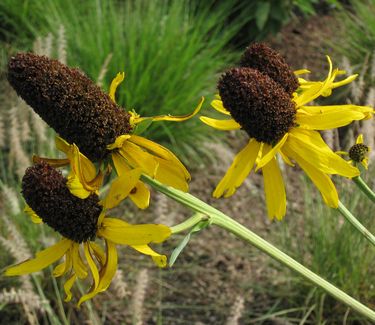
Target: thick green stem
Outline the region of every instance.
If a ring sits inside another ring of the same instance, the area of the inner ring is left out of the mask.
[[[146,176],[142,176],[143,180],[154,188],[180,203],[196,211],[209,216],[211,222],[216,225],[229,231],[238,237],[249,243],[304,277],[356,311],[362,315],[367,317],[375,322],[375,312],[370,309],[348,295],[302,265],[281,251],[271,244],[220,211],[191,195],[163,185],[157,181]],[[181,224],[178,230],[182,231],[184,227],[188,227],[195,222],[199,222],[199,218],[194,216]]]
[[[371,189],[359,175],[358,177],[351,178],[356,184],[361,191],[373,202],[375,203],[375,194]]]
[[[338,209],[340,213],[344,216],[346,220],[350,222],[356,229],[358,231],[373,245],[375,246],[375,236],[364,227],[339,200],[339,204]]]

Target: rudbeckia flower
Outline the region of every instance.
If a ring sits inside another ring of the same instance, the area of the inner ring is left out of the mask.
[[[116,271],[118,257],[116,245],[127,245],[141,253],[151,256],[155,263],[161,267],[166,266],[166,257],[157,253],[149,247],[149,243],[161,243],[169,237],[171,232],[167,226],[154,224],[130,224],[122,220],[107,216],[106,210],[117,205],[121,198],[123,192],[129,192],[135,185],[141,172],[139,169],[132,170],[132,177],[128,178],[128,184],[126,189],[121,187],[121,191],[115,179],[109,191],[112,195],[100,201],[97,195],[93,193],[85,199],[81,199],[72,194],[67,187],[67,179],[57,170],[46,163],[42,162],[27,169],[22,181],[22,193],[25,200],[28,205],[26,209],[34,222],[39,223],[43,222],[59,233],[63,238],[55,244],[37,253],[35,258],[10,267],[4,273],[8,276],[14,276],[27,274],[41,270],[65,257],[64,261],[56,266],[53,271],[54,277],[68,276],[64,286],[67,301],[71,300],[72,296],[71,289],[77,279],[85,279],[91,274],[92,282],[89,292],[80,298],[78,305],[104,291],[108,288]],[[101,239],[105,245],[105,249],[94,240]]]
[[[176,117],[167,115],[148,118],[142,118],[134,113],[128,113],[115,103],[115,90],[124,78],[124,74],[119,73],[111,84],[109,96],[105,93],[79,70],[70,68],[55,60],[29,53],[20,53],[10,59],[8,66],[8,80],[17,93],[53,128],[66,143],[67,148],[76,145],[80,152],[92,162],[105,163],[111,158],[116,168],[118,175],[123,175],[135,168],[141,168],[143,173],[164,183],[184,191],[188,191],[189,172],[172,152],[160,145],[134,133],[138,124],[146,120],[155,121],[166,120],[183,121],[195,115],[199,110],[202,104],[202,100],[192,114]],[[149,203],[149,190],[142,182],[138,182],[130,198],[141,208],[147,207]],[[69,158],[70,164],[73,160],[78,164],[77,159],[81,161],[80,169],[76,169],[74,175],[90,192],[91,180],[85,181],[87,175],[86,166],[76,153]],[[99,172],[98,178],[102,177]]]
[[[348,124],[355,120],[370,118],[374,111],[370,107],[351,105],[310,106],[307,104],[321,96],[328,96],[332,89],[352,81],[355,77],[350,77],[343,81],[335,82],[336,76],[341,73],[338,69],[333,70],[331,61],[328,56],[329,73],[323,82],[302,83],[302,88],[296,76],[278,53],[263,44],[254,44],[248,48],[242,57],[240,67],[231,69],[223,74],[218,84],[219,96],[212,103],[212,107],[229,118],[222,120],[201,116],[202,121],[212,127],[222,130],[244,130],[249,136],[249,142],[235,157],[232,164],[213,192],[214,197],[229,197],[234,193],[256,165],[255,171],[262,169],[268,216],[272,218],[282,219],[286,212],[286,196],[284,183],[277,159],[279,155],[287,165],[294,166],[293,160],[302,168],[319,190],[326,204],[334,208],[338,208],[338,196],[335,186],[328,175],[335,174],[351,178],[359,175],[359,171],[333,152],[324,141],[318,131],[340,127]]]
[[[348,162],[353,164],[355,166],[358,164],[362,164],[365,169],[368,169],[368,156],[370,152],[370,147],[366,146],[363,142],[363,136],[361,133],[357,138],[355,143],[349,150],[349,152],[341,151],[335,152],[338,154],[342,155],[349,156],[350,160]]]

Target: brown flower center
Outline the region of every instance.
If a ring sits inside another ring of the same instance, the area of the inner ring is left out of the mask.
[[[94,194],[85,199],[81,199],[71,194],[66,184],[67,180],[62,176],[61,172],[55,169],[46,163],[42,162],[28,168],[22,180],[22,193],[27,203],[38,215],[45,223],[65,237],[79,243],[95,238],[97,227],[97,220],[103,208],[99,205],[99,197]]]
[[[289,129],[295,125],[295,116],[296,112],[295,105],[291,100],[290,97],[279,84],[266,75],[258,71],[251,68],[233,68],[223,74],[218,84],[219,92],[225,108],[229,110],[232,116],[252,138],[254,138],[259,142],[264,142],[273,145],[277,143]]]
[[[366,157],[369,151],[369,147],[365,145],[360,143],[361,144],[356,144],[351,147],[349,151],[349,156],[354,162],[359,163],[363,161]]]
[[[75,143],[86,156],[94,162],[105,158],[108,153],[106,146],[114,142],[119,135],[129,133],[132,129],[129,123],[129,114],[111,100],[109,96],[105,93],[78,69],[72,69],[55,60],[29,53],[20,53],[10,59],[8,66],[8,80],[17,93],[63,138],[70,143]]]

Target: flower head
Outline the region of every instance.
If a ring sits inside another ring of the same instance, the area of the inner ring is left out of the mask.
[[[349,163],[351,163],[354,165],[362,164],[365,169],[368,169],[368,156],[370,152],[370,147],[364,144],[363,140],[363,136],[361,133],[357,138],[355,144],[350,148],[348,152],[341,151],[335,152],[341,155],[345,155],[350,157]]]
[[[86,198],[92,193],[96,193],[103,180],[104,172],[96,169],[90,161],[100,163],[108,157],[112,159],[119,177],[126,178],[133,169],[140,168],[143,173],[164,183],[184,191],[188,191],[188,183],[191,177],[188,171],[173,153],[162,146],[136,134],[141,124],[149,125],[152,121],[183,121],[192,117],[199,111],[202,104],[203,98],[191,114],[180,116],[163,115],[152,117],[141,117],[134,112],[128,113],[116,104],[115,97],[116,89],[124,79],[124,73],[119,73],[111,83],[109,95],[105,93],[79,70],[70,68],[55,60],[29,53],[20,53],[10,59],[8,66],[8,80],[16,91],[59,135],[56,146],[67,154],[67,158],[61,160],[36,157],[35,161],[45,161],[56,166],[71,164],[71,172],[68,178],[68,186],[72,193],[80,198]],[[148,189],[140,180],[129,195],[135,204],[140,208],[145,209],[149,204],[150,193]]]
[[[201,120],[212,127],[223,130],[232,130],[243,129],[249,136],[249,142],[236,156],[225,176],[219,183],[213,193],[214,197],[228,197],[234,194],[237,189],[256,165],[255,171],[262,169],[269,218],[281,219],[286,214],[286,194],[282,176],[277,159],[278,154],[289,165],[294,166],[293,161],[297,162],[318,188],[327,204],[334,208],[338,208],[338,195],[335,187],[328,175],[335,174],[351,178],[359,175],[358,169],[350,165],[331,150],[323,140],[318,131],[344,126],[355,120],[372,118],[373,109],[369,107],[352,105],[309,106],[306,105],[320,96],[328,96],[333,89],[348,83],[356,78],[352,76],[335,83],[336,76],[344,72],[337,69],[333,70],[331,60],[327,57],[330,66],[328,76],[324,81],[308,82],[299,77],[297,86],[295,83],[296,77],[292,75],[291,70],[277,53],[264,45],[254,44],[247,49],[241,60],[241,67],[231,69],[222,75],[218,83],[219,97],[211,103],[215,110],[231,118],[220,120],[202,116]],[[296,75],[308,72],[307,70],[295,71]]]
[[[71,288],[77,279],[85,279],[91,274],[92,284],[88,293],[81,297],[79,304],[107,289],[117,269],[117,252],[116,245],[127,245],[144,254],[151,256],[157,265],[162,267],[166,266],[166,257],[157,253],[148,246],[151,243],[160,243],[167,239],[171,233],[170,229],[163,225],[149,224],[131,225],[122,220],[109,217],[105,214],[107,209],[115,206],[121,199],[121,192],[119,192],[119,183],[114,182],[109,191],[113,195],[101,201],[95,193],[84,199],[72,195],[67,187],[67,181],[60,172],[56,170],[45,162],[41,162],[27,169],[22,181],[22,192],[28,206],[26,210],[31,216],[33,221],[37,223],[43,222],[58,232],[63,237],[58,243],[38,253],[35,258],[10,267],[4,273],[9,276],[21,275],[39,271],[65,257],[65,261],[55,267],[53,273],[55,277],[66,275],[68,278],[64,285],[67,302],[72,298]],[[95,238],[104,240],[105,249],[95,242]],[[138,178],[134,176],[128,188],[133,188]]]

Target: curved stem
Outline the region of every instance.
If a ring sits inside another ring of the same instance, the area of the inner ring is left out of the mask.
[[[352,179],[358,187],[371,201],[375,203],[375,194],[371,189],[365,182],[361,177],[362,176],[358,176],[353,178]]]
[[[362,225],[352,214],[343,204],[343,203],[339,201],[338,211],[344,216],[346,220],[352,224],[356,229],[358,231],[373,245],[375,246],[375,236]]]
[[[174,234],[175,234],[186,230],[191,228],[201,221],[206,217],[204,214],[198,212],[194,214],[194,215],[187,219],[183,222],[170,228],[173,235]]]
[[[216,225],[231,232],[236,236],[244,240],[280,262],[292,270],[298,273],[313,283],[327,292],[340,301],[344,303],[362,315],[367,317],[375,322],[375,312],[359,302],[314,273],[274,246],[220,211],[216,209],[195,197],[190,194],[165,186],[159,182],[146,176],[142,176],[142,180],[174,200],[196,211],[209,216],[211,222]],[[193,222],[186,222],[179,225],[179,232],[187,228]]]

